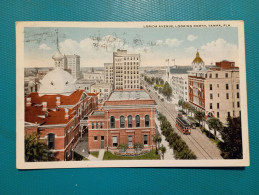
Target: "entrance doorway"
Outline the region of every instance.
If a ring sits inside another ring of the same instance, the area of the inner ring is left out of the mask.
[[[101,136],[101,149],[104,149],[104,136]]]

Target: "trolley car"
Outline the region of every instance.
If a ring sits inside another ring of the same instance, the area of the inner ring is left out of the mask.
[[[191,126],[181,115],[177,115],[179,116],[176,118],[176,128],[184,134],[191,134]]]

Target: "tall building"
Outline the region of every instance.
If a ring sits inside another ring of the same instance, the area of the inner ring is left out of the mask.
[[[105,83],[109,83],[113,84],[113,63],[104,63],[104,81]]]
[[[113,81],[114,79],[113,88],[116,89],[140,89],[140,75],[139,71],[140,63],[140,54],[129,54],[128,55],[127,50],[119,50],[118,48],[117,52],[113,52]]]
[[[81,77],[80,70],[80,57],[81,56],[73,54],[75,55],[64,55],[64,58],[61,63],[61,67],[65,70],[70,70],[74,80],[76,80],[80,78]]]
[[[216,66],[204,71],[198,71],[188,76],[189,84],[189,102],[198,109],[203,110],[207,117],[216,117],[220,119],[225,124],[228,116],[234,117],[241,116],[240,105],[239,79],[239,68],[235,66],[234,62],[223,61],[221,62],[216,62]]]
[[[154,100],[143,90],[122,90],[116,91],[115,89],[110,95],[107,101],[105,101],[102,109],[97,110],[93,110],[91,114],[88,117],[88,143],[90,151],[97,151],[100,149],[107,149],[110,151],[114,152],[118,151],[117,147],[121,144],[127,144],[129,148],[128,147],[128,151],[134,151],[134,144],[139,143],[144,145],[144,150],[149,150],[155,147],[155,143],[153,141],[153,137],[155,134],[155,114],[156,104]]]

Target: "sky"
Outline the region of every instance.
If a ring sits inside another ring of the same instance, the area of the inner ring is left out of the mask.
[[[238,62],[238,30],[236,27],[216,28],[127,28],[60,28],[26,27],[24,30],[24,47],[25,67],[53,67],[54,63],[52,56],[57,50],[57,40],[56,31],[58,31],[59,37],[59,42],[58,46],[62,54],[70,55],[75,54],[79,55],[81,67],[102,67],[104,63],[112,63],[113,52],[119,49],[126,49],[130,53],[140,53],[141,57],[141,66],[164,66],[168,64],[165,59],[169,59],[169,65],[191,65],[198,49],[200,55],[206,65],[214,64],[219,61],[226,60]]]

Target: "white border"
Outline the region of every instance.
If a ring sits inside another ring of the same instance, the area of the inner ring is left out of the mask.
[[[250,164],[249,152],[248,127],[247,99],[246,78],[245,52],[244,31],[244,21],[183,21],[181,22],[16,22],[16,98],[16,167],[19,169],[35,169],[58,168],[70,168],[93,167],[234,167],[249,166]],[[198,25],[209,24],[213,25],[220,24],[230,24],[232,28],[237,26],[238,30],[239,67],[240,77],[241,104],[242,124],[243,159],[231,160],[118,160],[96,161],[69,161],[47,162],[25,162],[24,157],[24,27],[71,27],[94,28],[143,28],[143,25],[189,25]]]

